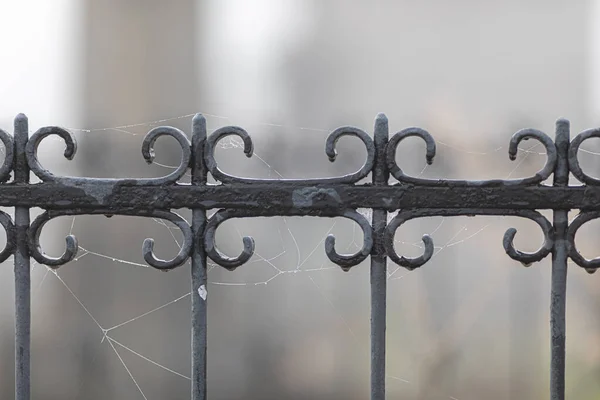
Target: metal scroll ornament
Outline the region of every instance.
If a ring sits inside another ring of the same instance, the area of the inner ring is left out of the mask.
[[[362,166],[355,172],[336,177],[315,179],[252,179],[230,175],[219,168],[215,155],[219,141],[229,136],[235,136],[242,140],[244,155],[252,158],[254,147],[251,137],[244,129],[234,126],[222,127],[207,136],[205,120],[200,116],[195,117],[194,146],[181,130],[171,127],[158,127],[149,131],[143,139],[141,149],[144,160],[150,164],[154,159],[154,144],[159,137],[169,137],[180,145],[182,155],[179,165],[169,174],[163,177],[142,179],[105,179],[67,176],[56,176],[42,166],[37,155],[39,144],[50,135],[59,136],[65,143],[64,156],[71,161],[77,152],[76,138],[67,130],[59,127],[42,127],[30,137],[25,146],[25,156],[28,168],[46,184],[82,189],[97,196],[109,196],[118,187],[138,187],[175,190],[191,190],[191,186],[178,182],[191,167],[210,173],[224,192],[260,184],[266,191],[260,194],[261,202],[277,205],[279,200],[269,198],[269,188],[295,188],[294,195],[304,196],[311,201],[324,196],[326,205],[318,209],[304,206],[301,200],[293,199],[293,206],[246,210],[242,207],[219,208],[206,223],[204,230],[194,239],[189,222],[168,208],[155,208],[149,204],[143,204],[138,208],[114,206],[110,205],[94,208],[75,205],[72,209],[47,209],[31,223],[27,235],[30,255],[38,262],[54,268],[73,260],[77,256],[78,246],[76,236],[67,235],[65,251],[58,257],[49,257],[40,247],[40,234],[46,223],[54,218],[69,215],[120,215],[159,218],[175,224],[182,232],[183,242],[177,255],[172,260],[163,260],[154,255],[154,239],[145,239],[142,248],[143,256],[148,265],[161,270],[169,270],[184,264],[190,256],[194,246],[201,245],[212,260],[230,271],[249,261],[254,253],[255,243],[251,237],[243,237],[243,249],[239,255],[231,258],[219,251],[215,242],[216,229],[225,221],[235,218],[274,216],[311,216],[333,218],[346,218],[356,222],[364,234],[362,248],[354,254],[340,254],[336,249],[334,236],[330,235],[325,240],[325,252],[331,262],[347,270],[363,261],[375,251],[382,251],[395,263],[411,270],[425,264],[434,255],[434,245],[431,236],[423,235],[423,254],[413,258],[398,255],[394,248],[394,237],[397,229],[406,221],[417,218],[437,216],[490,215],[516,216],[530,219],[540,226],[545,239],[542,245],[534,254],[518,251],[512,243],[517,231],[511,228],[504,235],[503,246],[509,257],[526,265],[542,260],[552,251],[554,236],[552,224],[539,211],[504,207],[458,208],[454,205],[432,208],[401,208],[383,230],[381,236],[375,235],[371,222],[355,210],[367,206],[368,193],[349,206],[337,195],[336,188],[373,187],[384,185],[406,191],[414,188],[431,187],[452,188],[458,191],[464,188],[514,187],[523,188],[541,187],[557,168],[557,147],[551,138],[539,130],[525,129],[516,132],[509,141],[508,154],[511,160],[516,160],[519,144],[525,140],[537,140],[545,147],[546,163],[536,174],[522,179],[469,181],[464,180],[427,179],[406,175],[396,161],[396,150],[403,140],[410,137],[420,138],[426,145],[425,159],[428,164],[432,163],[436,154],[435,140],[426,130],[414,127],[401,130],[382,142],[377,142],[363,130],[347,126],[333,130],[325,141],[325,154],[330,161],[336,161],[336,145],[343,136],[358,139],[366,149],[366,158]],[[583,211],[571,224],[568,230],[569,254],[573,261],[591,273],[600,267],[600,258],[588,260],[579,253],[574,243],[577,230],[586,222],[600,217],[600,211]],[[568,166],[573,175],[585,185],[598,186],[600,181],[584,172],[579,164],[578,152],[583,142],[591,138],[600,138],[600,128],[583,132],[573,139],[568,148]],[[0,129],[0,138],[6,150],[6,156],[0,168],[0,182],[7,182],[15,165],[14,138]],[[0,223],[7,233],[7,244],[0,254],[0,262],[15,252],[15,226],[10,216],[1,212]],[[372,184],[358,184],[370,174],[377,175],[379,180]],[[208,188],[215,187],[204,180],[191,183]],[[398,183],[390,184],[380,179],[389,176],[395,178]],[[398,210],[391,206],[384,211],[391,212]]]

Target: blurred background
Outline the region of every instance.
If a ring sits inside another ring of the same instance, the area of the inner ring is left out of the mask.
[[[371,133],[376,113],[387,113],[391,134],[414,124],[426,129],[437,139],[438,151],[433,166],[426,167],[423,142],[408,140],[398,149],[397,162],[408,174],[430,178],[480,179],[529,177],[546,162],[543,145],[525,141],[515,162],[507,159],[509,137],[521,127],[538,128],[553,137],[556,118],[570,118],[573,137],[583,129],[600,126],[600,1],[414,1],[271,0],[145,1],[1,0],[0,5],[0,128],[12,133],[12,119],[21,111],[29,116],[31,132],[49,124],[71,128],[80,145],[74,161],[62,159],[63,142],[49,137],[40,147],[41,162],[55,174],[97,177],[147,177],[167,175],[179,162],[180,152],[173,140],[158,140],[156,163],[147,167],[140,153],[143,135],[157,125],[173,125],[189,134],[193,113],[204,113],[210,131],[225,125],[242,125],[253,137],[256,156],[247,160],[236,139],[223,139],[216,154],[222,168],[231,174],[267,178],[301,178],[334,176],[356,171],[367,155],[359,140],[342,139],[336,163],[329,163],[323,149],[328,133],[341,125],[353,125]],[[543,239],[538,226],[526,219],[496,217],[438,217],[409,221],[396,233],[396,252],[410,256],[422,254],[421,235],[431,234],[437,247],[433,260],[413,273],[388,263],[387,391],[389,399],[548,399],[550,257],[525,269],[505,255],[501,242],[505,229],[517,227],[516,245],[524,251],[536,251]],[[308,218],[258,218],[229,221],[218,230],[217,242],[222,252],[235,256],[242,248],[241,236],[252,235],[258,245],[252,261],[232,273],[212,265],[209,274],[208,390],[210,399],[364,399],[369,397],[369,261],[345,273],[326,259],[323,242],[328,233],[335,233],[340,250],[357,251],[362,241],[360,229],[345,219]],[[77,260],[54,272],[35,264],[32,273],[32,361],[33,399],[188,399],[190,390],[190,294],[189,263],[167,274],[145,267],[141,253],[143,238],[154,237],[160,258],[175,256],[182,235],[165,221],[130,217],[77,216],[51,220],[41,236],[45,251],[54,257],[64,250],[64,235],[75,233],[81,246]],[[567,398],[582,400],[600,399],[600,281],[572,263],[568,280]],[[12,259],[0,266],[0,399],[11,399],[14,392],[14,300]],[[588,259],[598,255],[598,223],[592,221],[578,231],[577,246]],[[579,154],[584,170],[600,176],[600,145],[590,139]],[[189,220],[190,211],[177,210]]]

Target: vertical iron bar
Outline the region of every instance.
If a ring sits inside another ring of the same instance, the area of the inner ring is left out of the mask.
[[[191,259],[192,290],[191,294],[192,304],[191,310],[192,316],[192,375],[192,391],[192,400],[206,400],[207,354],[207,257],[204,249],[203,234],[206,224],[206,211],[202,209],[192,209],[193,251]],[[206,129],[206,119],[198,113],[193,119],[192,126],[192,185],[207,185],[207,171],[204,161],[204,148],[207,136]]]
[[[372,224],[374,243],[371,258],[370,280],[371,288],[371,400],[385,400],[386,334],[386,298],[387,276],[387,259],[383,245],[383,236],[387,221],[387,210],[373,209]],[[372,181],[374,185],[388,185],[389,173],[386,165],[385,148],[388,141],[388,120],[384,114],[378,114],[375,123],[374,133],[375,159],[372,175]]]
[[[30,296],[30,261],[27,240],[27,233],[30,223],[29,207],[16,206],[15,211],[15,218],[17,247],[14,256],[15,290],[15,400],[30,400],[30,323],[31,319]],[[25,153],[25,149],[28,139],[28,118],[21,113],[14,120],[14,145],[15,149],[14,176],[14,182],[29,184],[29,169]]]
[[[551,361],[550,388],[551,400],[565,400],[565,352],[566,330],[566,292],[567,270],[567,245],[566,236],[568,225],[568,210],[553,210],[553,220],[555,235],[555,240],[552,252],[551,313]],[[554,175],[554,186],[564,187],[568,185],[569,172],[568,161],[568,151],[570,140],[570,132],[569,121],[560,118],[556,123],[556,132],[555,143],[557,148],[558,158]]]

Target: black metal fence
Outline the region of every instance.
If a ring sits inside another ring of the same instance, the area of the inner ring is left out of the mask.
[[[166,177],[145,179],[105,179],[56,176],[41,166],[37,154],[39,143],[49,135],[58,135],[66,144],[64,156],[70,160],[76,153],[76,139],[67,130],[57,127],[41,128],[29,138],[27,118],[23,115],[16,116],[13,137],[0,129],[0,139],[6,147],[6,157],[0,169],[0,207],[15,207],[14,222],[9,214],[0,211],[0,223],[6,231],[7,244],[0,254],[0,262],[14,255],[16,310],[16,400],[30,399],[30,257],[54,269],[74,259],[79,249],[74,235],[66,236],[66,249],[62,256],[53,259],[44,253],[39,244],[40,231],[48,221],[59,216],[90,214],[144,216],[169,220],[180,229],[184,239],[178,254],[170,261],[155,257],[152,239],[145,239],[142,250],[145,261],[156,269],[169,270],[182,265],[191,257],[192,319],[192,400],[206,399],[207,313],[207,258],[231,271],[248,261],[254,253],[254,240],[249,237],[243,237],[243,251],[235,258],[220,253],[215,244],[215,233],[220,224],[231,218],[291,216],[345,217],[356,222],[363,231],[363,246],[356,254],[341,254],[336,251],[334,235],[326,237],[325,252],[330,260],[346,271],[371,257],[371,400],[385,399],[385,354],[387,258],[408,269],[415,269],[426,263],[433,255],[433,240],[427,235],[423,236],[424,254],[414,259],[396,254],[393,238],[398,227],[410,219],[433,216],[507,215],[528,218],[540,226],[544,235],[543,246],[533,254],[520,251],[513,246],[516,229],[508,229],[502,243],[508,256],[526,266],[552,254],[550,391],[552,400],[565,399],[565,316],[567,264],[568,257],[592,274],[600,265],[600,258],[588,261],[577,251],[574,240],[578,229],[586,222],[600,217],[600,180],[587,175],[578,164],[578,150],[583,141],[600,135],[600,129],[584,131],[570,141],[569,121],[557,120],[555,140],[535,129],[525,129],[513,134],[509,144],[509,158],[515,160],[521,140],[538,140],[545,148],[547,158],[544,167],[534,175],[523,179],[474,181],[422,179],[406,175],[396,163],[396,148],[404,138],[417,137],[426,143],[426,161],[431,164],[436,152],[435,141],[429,133],[419,128],[407,128],[389,137],[387,118],[382,113],[376,117],[373,137],[359,128],[343,127],[333,130],[326,142],[325,151],[331,162],[336,159],[336,143],[342,136],[354,136],[362,141],[368,154],[364,165],[353,174],[324,179],[280,180],[250,179],[230,175],[219,169],[214,154],[218,141],[233,134],[241,139],[247,156],[252,157],[253,143],[246,131],[238,127],[220,128],[207,137],[205,117],[197,114],[193,119],[191,144],[184,132],[172,127],[158,127],[150,131],[143,140],[142,155],[149,164],[154,160],[154,142],[161,136],[170,136],[180,144],[183,155],[179,166]],[[191,225],[172,209],[192,209]],[[45,211],[31,223],[30,207],[41,207]],[[372,222],[357,212],[358,208],[372,208]],[[177,182],[189,168],[192,176],[190,185]],[[553,209],[552,223],[537,210]],[[581,211],[570,224],[567,215],[572,208]],[[584,185],[569,186],[570,173]],[[41,183],[30,184],[30,171],[41,179]],[[207,184],[208,172],[220,184]],[[219,210],[208,219],[206,211],[210,209]],[[371,174],[371,183],[358,183]],[[389,222],[387,213],[396,213]],[[390,175],[398,181],[390,185]],[[553,175],[552,185],[545,183]]]

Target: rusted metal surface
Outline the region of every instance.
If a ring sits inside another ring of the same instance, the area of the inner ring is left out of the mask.
[[[159,260],[153,253],[153,239],[146,239],[141,247],[145,261],[155,269],[168,270],[181,266],[191,257],[191,278],[193,298],[192,305],[192,399],[206,399],[207,301],[206,273],[207,257],[230,271],[246,263],[254,254],[254,239],[243,237],[243,252],[233,257],[222,254],[214,240],[220,223],[232,218],[291,216],[343,217],[355,221],[363,232],[363,246],[356,254],[339,254],[335,247],[335,236],[329,235],[325,242],[325,253],[332,262],[347,270],[371,256],[371,399],[385,399],[385,352],[386,272],[387,258],[410,270],[425,264],[433,254],[433,240],[425,234],[423,255],[412,259],[397,254],[393,244],[397,228],[410,219],[433,216],[496,215],[524,217],[539,224],[545,241],[535,253],[524,253],[513,246],[516,230],[511,228],[504,234],[503,245],[508,256],[527,266],[552,254],[551,330],[552,334],[551,400],[564,400],[566,278],[568,257],[591,273],[600,267],[600,259],[588,260],[579,254],[575,245],[576,231],[587,222],[600,217],[600,180],[583,171],[578,160],[578,149],[585,140],[600,137],[600,129],[584,131],[570,141],[568,120],[557,120],[555,141],[539,130],[525,129],[516,132],[509,141],[508,158],[514,161],[518,156],[518,145],[525,140],[538,140],[546,150],[546,164],[536,174],[522,179],[477,181],[430,179],[409,176],[396,164],[396,150],[407,137],[418,137],[426,143],[425,160],[432,164],[436,153],[435,140],[426,130],[412,127],[389,136],[387,119],[382,113],[376,117],[373,137],[357,127],[341,127],[331,133],[325,143],[325,154],[332,163],[336,158],[336,143],[344,136],[353,137],[365,146],[367,156],[361,169],[343,176],[319,179],[252,179],[230,175],[220,169],[214,153],[219,141],[232,134],[242,140],[244,152],[248,158],[254,153],[251,136],[241,127],[222,127],[208,136],[204,117],[197,115],[193,120],[191,140],[180,130],[170,127],[156,127],[147,134],[142,143],[142,157],[150,164],[154,159],[154,144],[158,138],[166,136],[177,142],[182,150],[181,161],[171,174],[163,177],[139,179],[108,179],[56,176],[41,165],[37,155],[38,145],[48,136],[57,136],[65,142],[64,156],[71,160],[78,150],[75,138],[69,131],[58,127],[43,127],[27,138],[27,118],[20,114],[15,121],[15,137],[0,129],[0,138],[6,149],[6,157],[0,169],[0,206],[16,208],[15,223],[7,213],[0,212],[0,224],[6,230],[7,244],[0,252],[0,262],[15,255],[17,368],[17,399],[29,399],[29,284],[29,263],[31,256],[39,263],[56,268],[74,259],[79,249],[74,235],[67,236],[64,254],[56,259],[45,255],[39,244],[40,232],[48,221],[59,216],[84,214],[123,215],[160,218],[170,221],[181,230],[184,239],[179,252],[172,260]],[[193,213],[191,224],[172,210],[190,208]],[[31,223],[28,216],[31,206],[46,210]],[[374,209],[371,222],[358,212],[358,208]],[[536,210],[555,210],[552,223]],[[569,225],[567,214],[572,208],[582,211]],[[190,169],[192,178],[190,185],[178,182]],[[568,186],[569,172],[582,183],[577,186]],[[41,179],[41,183],[29,184],[30,171]],[[209,173],[219,184],[206,183]],[[206,215],[207,209],[217,209],[210,219]],[[396,215],[388,222],[388,213],[398,211]],[[358,183],[370,175],[371,183]],[[390,184],[390,175],[397,181]]]
[[[204,209],[235,208],[258,212],[266,216],[289,212],[310,214],[315,211],[338,212],[347,208],[376,208],[391,211],[410,208],[437,208],[456,209],[465,208],[525,210],[530,209],[552,209],[557,206],[573,209],[600,211],[600,186],[555,187],[538,185],[528,186],[462,187],[434,186],[420,186],[408,184],[396,184],[380,187],[369,184],[357,185],[315,185],[307,186],[300,183],[270,183],[193,186],[180,184],[164,185],[136,185],[132,179],[121,182],[94,182],[90,178],[81,183],[63,182],[52,182],[27,185],[10,183],[0,185],[0,207],[9,207],[17,205],[57,210],[79,209],[84,210],[104,209],[114,212],[153,208],[159,209],[198,208]]]
[[[386,250],[384,246],[384,234],[386,230],[387,218],[387,213],[385,209],[374,209],[372,215],[373,244],[371,252],[370,280],[371,292],[371,400],[385,400],[386,354],[387,288],[387,263]],[[389,135],[388,120],[384,115],[380,114],[376,118],[374,130],[374,141],[376,158],[373,166],[372,181],[374,188],[387,185],[390,176],[384,161],[384,157]]]
[[[550,386],[551,400],[563,400],[565,395],[566,327],[566,294],[568,247],[567,237],[568,231],[568,210],[556,208],[553,213],[553,221],[555,236],[552,251],[552,274],[550,307],[551,313],[550,318],[551,332],[551,353]],[[569,162],[568,157],[570,141],[570,131],[569,122],[565,120],[558,120],[556,124],[556,146],[558,155],[556,167],[554,173],[553,186],[568,187],[569,175]],[[588,272],[596,271],[588,266]],[[573,158],[578,167],[575,153]]]

